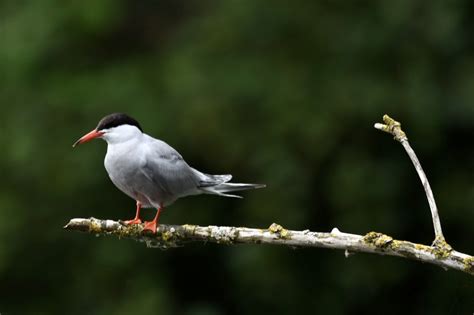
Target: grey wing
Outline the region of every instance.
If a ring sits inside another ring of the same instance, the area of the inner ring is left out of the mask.
[[[146,156],[144,165],[142,169],[146,177],[154,183],[159,189],[163,199],[171,202],[180,197],[196,193],[200,178],[196,171],[189,166],[178,152],[164,142],[154,139],[155,140],[152,146],[152,150]]]

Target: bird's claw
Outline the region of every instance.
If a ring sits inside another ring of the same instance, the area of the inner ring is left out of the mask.
[[[144,225],[143,231],[150,231],[154,234],[156,234],[157,229],[157,225],[156,221],[146,221]]]
[[[140,224],[142,223],[141,219],[137,218],[134,219],[125,221],[123,222],[127,225],[131,225]]]

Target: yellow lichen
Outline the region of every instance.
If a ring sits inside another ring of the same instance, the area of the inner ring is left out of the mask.
[[[376,232],[369,232],[363,237],[363,241],[374,246],[378,248],[386,248],[390,247],[391,248],[393,244],[393,238],[389,236],[382,233]]]
[[[392,238],[392,241],[390,245],[390,248],[394,250],[395,250],[399,249],[401,245],[403,242],[404,241],[393,240]]]
[[[288,238],[289,236],[289,231],[285,229],[282,229],[280,232],[280,236],[283,238]]]
[[[140,235],[140,232],[141,234],[143,230],[143,226],[139,224],[135,225],[128,225],[118,230],[116,234],[123,237],[131,237]]]
[[[196,225],[185,224],[183,225],[182,226],[186,233],[191,233],[193,235],[197,227]]]
[[[439,259],[443,259],[449,257],[453,249],[452,248],[444,239],[445,238],[436,238],[434,242],[432,247],[433,249],[433,254]]]
[[[169,231],[166,231],[161,234],[161,239],[165,242],[166,242],[172,239],[174,236],[173,232]]]
[[[276,233],[280,232],[283,228],[281,225],[274,223],[272,223],[268,229],[271,233]]]
[[[285,229],[280,225],[276,223],[272,223],[268,229],[268,231],[274,234],[277,234],[279,238],[285,239],[289,239],[291,237],[291,233],[286,229]]]
[[[91,220],[91,223],[89,227],[89,231],[92,233],[99,233],[103,232],[102,229],[100,222],[100,221],[95,220]]]
[[[433,251],[431,250],[433,249],[429,246],[421,244],[415,244],[415,249],[422,251],[429,252]]]
[[[464,267],[467,272],[471,274],[474,274],[474,257],[470,257],[463,259],[463,261]]]
[[[385,125],[382,125],[382,130],[393,135],[395,140],[399,141],[400,142],[407,140],[407,137],[405,133],[401,128],[401,123],[397,121],[385,114],[383,117],[383,121],[385,122]]]

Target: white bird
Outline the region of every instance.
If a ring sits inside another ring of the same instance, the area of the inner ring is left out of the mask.
[[[191,195],[210,194],[228,197],[242,197],[227,193],[238,191],[265,187],[265,185],[257,184],[229,183],[232,177],[231,175],[211,175],[203,173],[189,166],[175,149],[163,141],[154,138],[144,133],[139,123],[128,115],[121,113],[113,113],[101,119],[96,128],[82,137],[74,143],[73,147],[97,138],[103,138],[107,143],[107,151],[104,162],[105,167],[112,182],[123,192],[136,201],[136,214],[134,219],[126,221],[127,224],[141,224],[140,213],[141,208],[155,208],[157,211],[153,221],[145,222],[144,229],[156,233],[156,228],[159,216],[163,208],[171,204],[179,198]]]

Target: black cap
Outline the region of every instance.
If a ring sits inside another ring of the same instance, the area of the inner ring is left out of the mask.
[[[109,115],[108,115],[101,119],[98,124],[96,128],[96,130],[101,131],[99,130],[107,129],[123,125],[130,125],[135,126],[143,132],[143,131],[139,123],[133,118],[123,113],[114,113]]]

